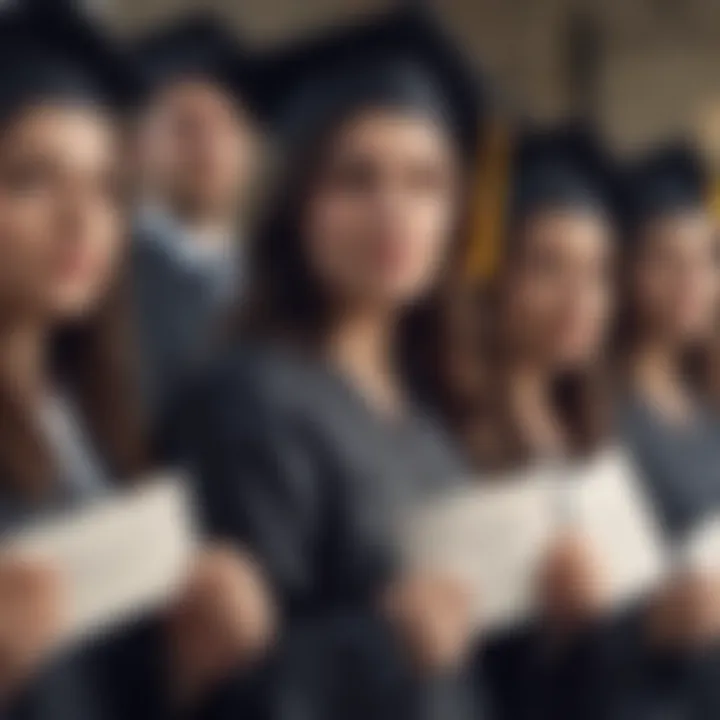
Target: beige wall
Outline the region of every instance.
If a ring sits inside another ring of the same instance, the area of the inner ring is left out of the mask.
[[[435,0],[445,21],[512,99],[538,117],[552,117],[562,114],[570,104],[563,73],[563,28],[569,11],[581,7],[594,15],[601,30],[604,50],[598,88],[600,118],[609,135],[622,146],[633,147],[687,127],[709,97],[720,97],[720,46],[717,36],[720,25],[720,0]],[[183,8],[212,7],[238,25],[246,36],[259,43],[274,42],[305,29],[341,20],[383,5],[388,0],[203,0],[107,0],[120,25],[130,29],[162,20]]]

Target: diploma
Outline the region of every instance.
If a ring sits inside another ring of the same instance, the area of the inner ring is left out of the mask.
[[[608,609],[620,607],[652,589],[663,578],[667,564],[661,534],[637,476],[627,457],[619,450],[612,449],[578,465],[540,464],[514,476],[478,480],[472,485],[414,511],[402,526],[401,545],[404,560],[410,568],[450,574],[462,581],[470,591],[478,624],[490,632],[506,630],[531,621],[538,613],[539,577],[551,546],[568,527],[586,541],[597,560],[601,577],[605,580]]]
[[[609,608],[621,607],[646,594],[657,586],[664,578],[668,565],[665,545],[657,519],[630,459],[620,448],[610,448],[578,466],[575,476],[567,477],[564,492],[568,493],[567,503],[570,507],[570,523],[587,542],[599,565],[600,572],[606,584],[606,597]]]
[[[473,612],[478,623],[484,630],[499,631],[524,622],[536,612],[537,573],[553,535],[553,515],[551,511],[550,477],[544,468],[539,467],[521,475],[494,479],[457,492],[446,498],[437,500],[412,514],[405,525],[401,542],[405,561],[412,569],[451,575],[462,581],[471,593]]]
[[[6,539],[0,547],[7,554],[44,560],[58,570],[63,588],[66,612],[60,644],[67,645],[107,630],[157,609],[169,601],[184,581],[195,546],[195,538],[188,495],[182,482],[176,478],[166,477],[142,483],[130,491],[62,516],[31,526]]]

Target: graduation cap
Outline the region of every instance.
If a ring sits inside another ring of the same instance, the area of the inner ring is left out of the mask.
[[[136,57],[144,76],[148,99],[162,89],[176,82],[189,79],[200,79],[220,86],[252,110],[260,110],[257,102],[259,87],[259,63],[255,55],[243,47],[239,39],[220,19],[211,14],[195,13],[152,32],[139,40],[135,45]]]
[[[580,210],[605,216],[614,221],[619,211],[620,180],[615,163],[591,128],[584,124],[571,123],[546,129],[534,127],[497,128],[492,142],[487,145],[481,165],[482,180],[478,189],[474,236],[467,263],[468,278],[473,281],[488,279],[494,274],[501,260],[511,229],[537,212],[544,210]]]
[[[56,100],[71,100],[100,104],[116,110],[125,109],[138,98],[140,84],[129,57],[78,5],[70,0],[9,0],[0,11],[0,119],[7,118],[30,103]]]
[[[626,219],[630,228],[636,228],[641,224],[657,217],[705,207],[710,183],[709,173],[698,153],[688,143],[676,142],[657,149],[630,168],[627,174],[625,193],[625,209]]]
[[[336,27],[285,46],[265,58],[263,75],[264,101],[282,137],[291,145],[300,145],[331,128],[354,111],[369,107],[395,107],[415,110],[436,118],[447,128],[463,150],[471,151],[478,139],[482,101],[478,77],[454,40],[445,33],[437,19],[427,7],[404,7],[350,26]]]

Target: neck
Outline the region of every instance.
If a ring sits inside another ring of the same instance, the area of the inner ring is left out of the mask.
[[[508,390],[510,401],[510,406],[517,415],[523,416],[531,412],[541,411],[545,414],[552,414],[552,405],[550,391],[552,379],[549,373],[539,366],[535,366],[529,363],[520,363],[512,367],[508,375]]]
[[[658,341],[648,340],[638,345],[630,356],[629,369],[630,382],[635,389],[653,401],[656,406],[667,411],[669,415],[677,416],[686,414],[690,395],[683,378],[680,357],[681,353],[671,344]]]
[[[554,454],[562,452],[565,441],[563,428],[553,403],[551,392],[553,378],[551,372],[544,367],[527,362],[522,362],[512,366],[507,376],[509,399],[509,411],[531,450],[539,454]]]
[[[326,343],[326,351],[331,361],[339,367],[371,401],[385,411],[395,412],[400,397],[396,382],[394,362],[394,343],[395,319],[390,313],[378,312],[348,312],[336,322],[328,335]]]
[[[45,386],[47,331],[41,324],[28,321],[24,323],[15,322],[0,326],[0,377],[6,388],[10,388],[21,396],[35,400],[42,392]]]

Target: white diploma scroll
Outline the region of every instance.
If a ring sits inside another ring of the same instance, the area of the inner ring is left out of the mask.
[[[494,632],[509,629],[529,621],[537,614],[539,577],[548,551],[561,534],[569,529],[587,539],[589,549],[598,560],[601,574],[606,586],[609,609],[621,606],[652,589],[662,577],[666,566],[664,550],[656,521],[630,463],[621,451],[613,448],[578,466],[538,465],[521,474],[503,478],[481,480],[447,497],[438,499],[412,512],[401,532],[402,554],[410,568],[450,574],[464,582],[472,594],[478,619],[486,631]]]
[[[7,538],[0,547],[0,551],[26,558],[38,558],[51,564],[59,573],[66,613],[60,646],[72,644],[158,609],[170,600],[185,580],[196,542],[188,494],[183,481],[165,476],[140,483],[132,490],[60,517],[37,524]]]

